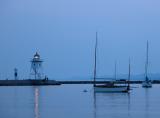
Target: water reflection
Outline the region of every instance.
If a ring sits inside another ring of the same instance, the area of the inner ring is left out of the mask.
[[[108,117],[112,118],[117,117],[120,115],[127,118],[130,117],[130,111],[131,107],[130,102],[130,93],[99,93],[93,92],[93,98],[94,114],[93,112],[94,116],[92,117],[97,118],[101,118]],[[123,111],[124,109],[125,111],[125,112]]]
[[[149,110],[150,106],[149,101],[149,89],[147,88],[145,88],[145,107],[144,105],[145,109],[145,118],[149,118],[150,117],[149,114]]]
[[[97,107],[96,109],[96,93],[97,92],[93,91],[93,97],[94,105],[93,103],[94,107],[93,113],[94,111],[93,115],[94,113],[94,118],[98,117],[97,116],[96,111]]]
[[[131,97],[130,99],[130,93],[127,93],[127,96],[128,100],[127,98],[128,104],[128,117],[132,116],[130,115],[131,107],[131,99],[130,101]]]
[[[17,102],[13,102],[13,107],[15,108],[14,113],[16,115],[13,115],[13,118],[16,118],[18,113],[17,109],[18,107],[18,103]],[[16,88],[12,89],[15,91],[13,91],[14,93],[14,97],[13,95],[14,101],[19,101],[18,96],[17,89]]]
[[[39,88],[36,87],[34,91],[34,108],[35,114],[35,118],[39,118]]]

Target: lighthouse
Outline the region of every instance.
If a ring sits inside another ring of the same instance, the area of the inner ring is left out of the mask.
[[[43,76],[42,67],[43,60],[41,59],[39,54],[38,53],[37,51],[35,54],[36,55],[34,55],[32,60],[31,61],[31,66],[30,79],[33,79],[38,80],[42,79]]]

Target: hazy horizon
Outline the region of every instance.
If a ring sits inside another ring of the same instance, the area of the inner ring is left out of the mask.
[[[117,0],[110,1],[102,0],[99,1],[95,0],[41,0],[13,0],[0,0],[0,53],[1,57],[0,66],[0,79],[13,78],[13,69],[18,67],[20,79],[29,77],[30,67],[30,60],[37,50],[39,52],[44,62],[43,66],[45,74],[50,78],[60,78],[83,77],[93,76],[94,58],[95,32],[98,31],[98,61],[97,76],[111,75],[114,74],[114,62],[117,61],[117,69],[118,73],[123,74],[128,73],[128,59],[131,58],[131,64],[132,74],[143,74],[146,55],[146,42],[149,41],[149,73],[160,73],[160,45],[159,47],[160,39],[160,13],[159,0],[136,0],[132,1],[124,0],[121,1]]]

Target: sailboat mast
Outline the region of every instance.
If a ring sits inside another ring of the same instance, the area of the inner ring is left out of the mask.
[[[145,71],[145,75],[147,79],[148,73],[148,55],[149,45],[147,40],[147,47],[146,54],[146,58]]]
[[[131,77],[130,73],[131,69],[129,68],[131,68],[130,63],[130,58],[129,61],[129,67],[128,80],[128,91],[130,88],[130,75]]]
[[[114,74],[115,78],[114,76],[116,82],[117,77],[117,61],[115,61],[115,74],[114,72],[115,76]]]
[[[95,52],[94,57],[95,55],[94,60],[94,87],[96,84],[96,77],[97,63],[97,47],[98,39],[98,35],[96,31],[96,39],[95,48]]]

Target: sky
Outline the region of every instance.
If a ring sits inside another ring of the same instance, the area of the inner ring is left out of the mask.
[[[131,74],[144,74],[144,69],[146,54],[146,42],[149,41],[149,73],[160,73],[160,18],[160,0],[0,0],[0,74],[0,79],[13,78],[13,69],[18,67],[19,73],[19,78],[21,79],[29,77],[30,69],[30,61],[35,53],[38,51],[44,61],[43,66],[44,73],[51,79],[72,79],[93,77],[94,59],[94,52],[95,38],[96,30],[98,33],[98,59],[97,76],[102,77],[100,76],[114,75],[114,64],[117,60],[117,74],[128,74],[128,59],[131,58]]]

